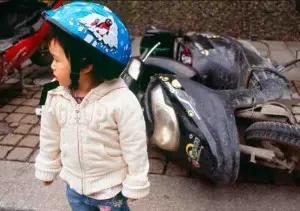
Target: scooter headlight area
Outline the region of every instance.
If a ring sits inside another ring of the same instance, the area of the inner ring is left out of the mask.
[[[211,112],[207,114],[207,108],[203,108],[203,103],[194,98],[193,94],[190,94],[190,86],[186,83],[194,83],[187,79],[183,80],[171,75],[157,75],[152,77],[149,87],[145,95],[145,104],[151,105],[150,111],[152,114],[153,131],[150,135],[150,142],[162,149],[171,152],[173,157],[185,166],[190,166],[196,171],[204,175],[215,183],[222,184],[233,183],[237,177],[239,166],[239,160],[238,137],[235,125],[235,119],[230,119],[231,115],[221,115],[221,119],[210,118]],[[226,106],[219,104],[221,100],[203,86],[196,84],[197,88],[193,87],[193,90],[197,90],[197,95],[205,94],[212,103],[208,104],[211,108],[220,109],[215,111],[215,116],[223,112],[226,114]],[[146,117],[149,112],[146,107]],[[215,125],[219,126],[217,131]]]

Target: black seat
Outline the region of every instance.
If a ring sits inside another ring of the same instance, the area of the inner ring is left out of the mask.
[[[149,57],[145,62],[145,66],[154,66],[160,68],[164,70],[168,73],[175,74],[179,76],[188,77],[186,78],[191,78],[195,76],[197,74],[195,70],[177,61],[171,59],[160,57]]]
[[[145,91],[149,82],[151,77],[156,74],[172,74],[184,77],[189,78],[196,81],[201,83],[202,82],[202,78],[198,75],[194,69],[183,64],[175,60],[170,59],[162,57],[150,57],[145,61],[143,69],[144,68],[142,79],[140,85],[141,91]]]

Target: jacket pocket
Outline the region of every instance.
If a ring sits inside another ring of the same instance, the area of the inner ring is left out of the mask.
[[[106,152],[103,144],[98,143],[96,144],[86,144],[82,146],[84,163],[84,168],[87,174],[91,175],[98,174],[105,174],[119,168],[117,166],[120,161],[120,157],[113,157],[107,154],[107,152]]]

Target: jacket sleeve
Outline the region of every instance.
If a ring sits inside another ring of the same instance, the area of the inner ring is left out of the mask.
[[[53,110],[54,108],[54,99],[49,95],[45,104],[42,109],[41,123],[40,138],[40,148],[39,153],[36,158],[35,167],[35,175],[37,179],[44,181],[53,181],[57,175],[60,171],[61,167],[60,154],[60,127],[58,123]]]
[[[120,143],[124,159],[128,166],[128,173],[123,183],[123,187],[122,194],[129,198],[137,199],[145,197],[149,194],[150,184],[148,180],[149,163],[147,151],[147,140],[145,122],[142,110],[139,103],[137,99],[132,92],[129,91],[128,94],[122,96],[122,104],[119,115],[119,120],[118,124]]]

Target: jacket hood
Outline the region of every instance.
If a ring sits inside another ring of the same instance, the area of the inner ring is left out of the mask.
[[[90,103],[98,100],[109,93],[115,90],[122,88],[126,88],[127,86],[123,80],[124,79],[118,78],[116,79],[105,81],[96,87],[91,90],[86,97],[87,98],[88,98]],[[48,92],[49,95],[62,95],[62,96],[70,99],[71,98],[72,98],[69,88],[61,86],[58,87]]]

